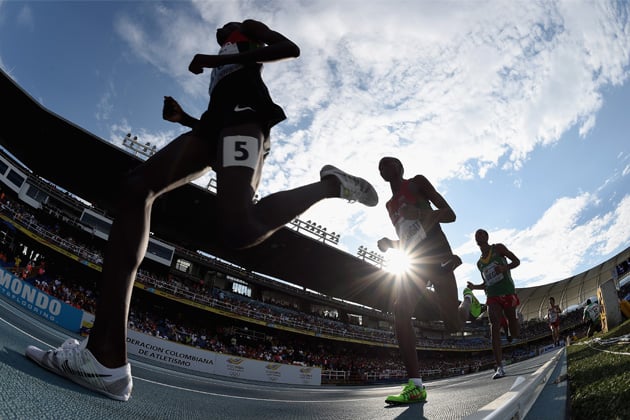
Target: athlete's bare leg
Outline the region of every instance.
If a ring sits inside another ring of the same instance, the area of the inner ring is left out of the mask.
[[[114,368],[127,363],[126,339],[128,315],[134,280],[148,244],[152,203],[158,196],[197,178],[209,170],[209,145],[206,141],[187,133],[178,137],[147,160],[131,171],[121,188],[118,205],[105,250],[103,269],[99,287],[100,294],[96,309],[95,323],[91,331],[87,347],[104,366]]]
[[[128,314],[135,276],[146,251],[149,239],[151,208],[156,198],[199,177],[210,170],[209,162],[210,146],[207,141],[188,133],[174,140],[132,171],[122,187],[119,203],[105,252],[99,299],[96,310],[97,315],[87,347],[105,367],[117,367],[127,363],[126,339]],[[217,169],[218,233],[226,244],[233,247],[242,248],[260,243],[274,232],[324,198],[339,196],[340,184],[336,177],[327,177],[317,182],[288,191],[276,193],[262,199],[256,205],[252,201],[262,168],[262,160],[256,169],[235,166]],[[223,136],[238,134],[262,139],[262,132],[256,124],[249,124],[224,130]]]
[[[510,336],[513,338],[518,338],[520,334],[520,324],[516,312],[516,307],[506,308],[503,310],[508,321],[509,327]]]
[[[503,309],[500,304],[496,303],[490,303],[488,306],[488,312],[491,330],[491,338],[493,353],[495,360],[496,366],[502,366],[502,358],[501,335],[500,331],[501,329],[501,319],[503,315]]]
[[[408,378],[416,378],[420,376],[418,357],[416,347],[416,335],[413,328],[412,317],[415,306],[420,298],[417,293],[410,292],[410,288],[400,284],[396,286],[397,297],[394,306],[394,325],[401,358],[405,366]]]
[[[464,299],[460,302],[458,298],[458,294],[456,280],[453,270],[439,270],[433,276],[432,281],[435,286],[435,291],[433,294],[438,302],[440,310],[440,319],[444,321],[446,332],[452,332],[461,331],[469,317],[471,303],[468,299]]]
[[[253,199],[263,166],[261,160],[256,169],[240,166],[233,166],[217,169],[217,194],[221,235],[226,244],[234,248],[246,248],[259,244],[279,229],[307,210],[313,205],[325,198],[338,197],[340,192],[340,184],[336,177],[331,177],[303,186],[294,189],[273,193],[254,203]],[[256,124],[247,124],[242,126],[226,128],[221,136],[241,135],[256,138],[263,141],[263,133]]]

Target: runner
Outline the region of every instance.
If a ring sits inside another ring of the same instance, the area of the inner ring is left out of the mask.
[[[492,378],[497,379],[505,376],[502,355],[501,338],[502,318],[507,318],[509,334],[514,339],[519,337],[520,327],[515,308],[520,304],[510,271],[520,265],[520,260],[504,245],[500,243],[489,245],[489,235],[484,229],[478,229],[475,234],[476,241],[481,251],[481,256],[477,265],[484,283],[475,285],[469,282],[467,286],[471,289],[482,289],[486,291],[488,313],[491,330],[491,339],[496,368]]]
[[[555,346],[560,346],[560,315],[562,311],[559,305],[555,304],[555,298],[550,296],[549,300],[548,315],[547,314],[548,321],[552,335],[552,339]]]
[[[148,246],[152,203],[161,195],[186,184],[213,169],[217,176],[216,211],[215,229],[207,233],[217,237],[225,246],[238,249],[246,248],[259,244],[320,200],[337,197],[375,207],[379,199],[373,187],[365,180],[350,175],[328,164],[320,170],[320,181],[291,190],[269,195],[255,202],[254,196],[259,184],[264,161],[270,149],[269,133],[271,128],[286,118],[283,109],[273,102],[261,76],[262,63],[298,57],[300,53],[298,46],[283,35],[254,20],[231,22],[216,30],[216,38],[221,50],[216,55],[196,54],[187,68],[193,73],[200,74],[207,68],[211,68],[209,109],[198,120],[185,113],[173,98],[164,97],[163,118],[190,127],[191,131],[181,135],[130,172],[123,183],[119,203],[106,248],[94,325],[88,338],[80,342],[70,338],[57,349],[46,351],[29,345],[25,355],[42,366],[83,386],[117,400],[128,401],[132,391],[132,379],[126,344],[129,309],[135,276]]]
[[[444,198],[422,174],[409,179],[403,179],[404,168],[399,159],[392,157],[383,157],[378,164],[381,177],[390,184],[393,196],[386,204],[387,211],[397,233],[399,240],[394,240],[384,237],[378,241],[378,247],[383,253],[392,248],[403,250],[410,258],[411,268],[395,283],[394,298],[394,313],[395,329],[402,359],[406,368],[408,381],[400,394],[388,396],[385,402],[389,404],[404,404],[426,401],[427,394],[421,378],[416,348],[416,337],[413,327],[412,318],[418,306],[422,306],[425,311],[428,306],[436,319],[443,320],[447,331],[459,331],[468,318],[472,302],[472,292],[465,295],[461,305],[458,299],[456,281],[453,270],[462,263],[461,259],[453,253],[440,224],[455,222],[456,215]],[[431,283],[433,291],[427,286]]]

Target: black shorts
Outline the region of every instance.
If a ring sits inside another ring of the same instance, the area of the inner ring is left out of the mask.
[[[407,286],[405,293],[415,294],[418,298],[414,313],[418,320],[431,320],[444,319],[444,311],[446,307],[452,307],[456,310],[458,304],[457,287],[453,272],[453,265],[454,257],[451,248],[443,234],[438,234],[425,241],[410,254],[412,278],[407,279],[412,283]],[[414,277],[425,283],[433,289],[424,291],[419,285],[415,284]]]
[[[242,124],[255,123],[260,125],[264,138],[267,145],[271,128],[287,118],[281,107],[273,102],[266,87],[261,80],[242,77],[237,73],[233,76],[226,77],[214,90],[208,108],[202,115],[198,124],[193,130],[194,134],[214,143],[211,153],[211,162],[214,167],[221,164],[218,160],[218,140],[221,132],[224,128]]]

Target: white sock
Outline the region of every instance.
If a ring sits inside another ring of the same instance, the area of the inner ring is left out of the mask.
[[[423,378],[410,378],[416,386],[420,387],[421,388],[423,386],[422,379]]]

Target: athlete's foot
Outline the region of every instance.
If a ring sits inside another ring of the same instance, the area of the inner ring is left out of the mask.
[[[34,346],[28,346],[25,352],[26,356],[41,366],[84,387],[107,396],[115,400],[126,401],[130,398],[133,385],[130,364],[128,363],[118,368],[112,369],[103,366],[86,347],[87,339],[80,343],[77,339],[69,338],[59,348],[46,351]]]
[[[331,165],[325,165],[320,172],[320,180],[328,176],[334,176],[340,182],[340,198],[343,198],[351,202],[355,202],[357,201],[372,208],[378,204],[378,196],[372,185],[367,181],[362,178],[351,175]]]
[[[424,386],[419,387],[411,380],[409,380],[408,384],[404,386],[404,387],[401,393],[397,395],[391,395],[386,398],[385,402],[390,405],[403,404],[408,404],[421,402],[425,402],[427,398],[426,390]]]
[[[470,315],[475,319],[479,317],[482,311],[481,310],[482,308],[480,303],[473,293],[470,288],[465,288],[463,292],[465,302],[467,299],[470,303],[469,309]]]

